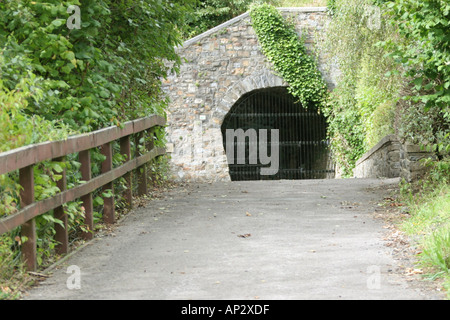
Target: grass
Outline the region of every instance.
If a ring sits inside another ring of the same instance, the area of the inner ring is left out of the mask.
[[[12,300],[20,298],[20,291],[34,281],[34,280],[26,273],[24,263],[19,261],[20,256],[11,250],[13,246],[12,240],[8,234],[4,234],[0,236],[0,300]]]
[[[443,283],[443,287],[446,289],[448,298],[450,298],[450,185],[447,181],[442,183],[435,183],[427,186],[417,193],[412,193],[410,185],[404,187],[402,192],[404,200],[409,208],[410,218],[404,221],[400,227],[406,234],[416,241],[422,252],[419,257],[419,265],[423,268],[425,273],[430,280],[440,279]]]
[[[408,202],[412,211],[412,216],[403,225],[404,231],[410,234],[428,234],[439,228],[443,225],[450,223],[450,187],[446,185],[428,194],[416,195],[416,197],[408,199]]]

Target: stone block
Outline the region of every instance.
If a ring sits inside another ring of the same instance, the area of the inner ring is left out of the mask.
[[[405,151],[408,153],[421,153],[425,151],[421,150],[420,146],[416,145],[409,144],[405,144],[404,147]]]
[[[400,160],[400,156],[399,152],[391,151],[388,155],[388,157],[389,161],[398,163]]]

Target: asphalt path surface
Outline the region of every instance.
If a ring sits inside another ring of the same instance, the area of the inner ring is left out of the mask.
[[[173,189],[160,198],[132,211],[109,232],[97,237],[52,270],[50,277],[24,295],[24,299],[70,299],[209,300],[258,300],[363,299],[412,300],[441,299],[437,292],[421,289],[403,275],[402,268],[383,239],[386,231],[381,220],[375,219],[373,213],[396,180],[354,179],[330,180],[301,180],[241,182],[222,182],[210,184],[195,184]]]

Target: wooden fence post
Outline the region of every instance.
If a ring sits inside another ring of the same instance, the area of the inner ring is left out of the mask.
[[[36,242],[36,226],[34,218],[22,224],[21,231],[21,236],[25,236],[27,239],[22,245],[22,253],[24,261],[28,270],[32,271],[36,270],[37,266],[36,253],[37,255]],[[20,203],[22,208],[33,203],[35,199],[34,190],[34,184],[33,165],[30,165],[19,170],[19,181],[22,188],[20,192]]]
[[[126,182],[126,188],[127,188],[124,192],[124,197],[128,207],[129,208],[131,209],[133,205],[132,200],[132,173],[130,172],[126,174],[125,173],[124,178]],[[131,149],[130,136],[126,136],[120,139],[120,150],[121,154],[125,156],[125,162],[127,162],[131,160]]]
[[[155,145],[154,141],[155,137],[155,132],[154,128],[149,128],[151,129],[146,130],[148,142],[147,140],[146,145],[146,150],[149,151],[153,149]],[[148,181],[149,177],[149,170],[151,170],[151,162],[150,162],[146,164],[147,168],[147,189],[149,183],[153,183],[154,177],[152,174],[152,172],[150,172],[150,181]]]
[[[82,202],[85,209],[85,224],[89,232],[83,232],[83,237],[85,240],[89,240],[93,238],[93,209],[92,194],[90,193],[81,197]],[[90,180],[92,175],[91,170],[91,163],[90,150],[84,150],[79,152],[79,161],[81,162],[81,166],[80,170],[81,172],[82,180],[86,181]]]
[[[109,197],[103,197],[104,204],[103,205],[103,221],[108,224],[113,224],[115,221],[115,216],[114,193],[114,186],[112,182],[106,184],[102,187],[102,191],[104,192],[109,189],[112,195]],[[112,143],[110,142],[101,146],[101,153],[107,158],[102,162],[101,169],[101,173],[106,173],[112,169],[113,162],[112,159],[113,154],[112,151]]]
[[[56,247],[56,252],[59,254],[64,254],[68,252],[68,218],[64,211],[63,205],[54,209],[54,217],[62,221],[62,226],[59,224],[55,224],[55,239],[58,243]],[[57,186],[60,190],[60,192],[64,192],[67,187],[66,169],[65,166],[60,174],[62,175],[61,179],[57,182]],[[54,161],[61,162],[65,162],[65,157],[64,157],[54,159]]]
[[[137,174],[138,190],[138,194],[139,196],[144,195],[148,193],[147,182],[147,168],[145,164],[136,169]],[[145,140],[145,136],[142,131],[135,135],[136,156],[141,156],[142,154],[139,150],[139,143],[142,138]]]

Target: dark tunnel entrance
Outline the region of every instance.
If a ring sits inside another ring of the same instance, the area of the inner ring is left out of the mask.
[[[224,144],[228,160],[230,177],[232,181],[250,180],[310,179],[319,179],[334,178],[335,171],[327,138],[327,125],[324,116],[313,110],[305,110],[300,103],[296,103],[294,98],[283,86],[269,89],[256,90],[244,95],[235,103],[226,116],[221,127]],[[268,173],[262,173],[261,168],[273,168],[276,159],[276,168]],[[273,163],[268,163],[266,155],[271,159]],[[265,140],[267,144],[260,143]],[[227,141],[227,131],[229,136]]]

